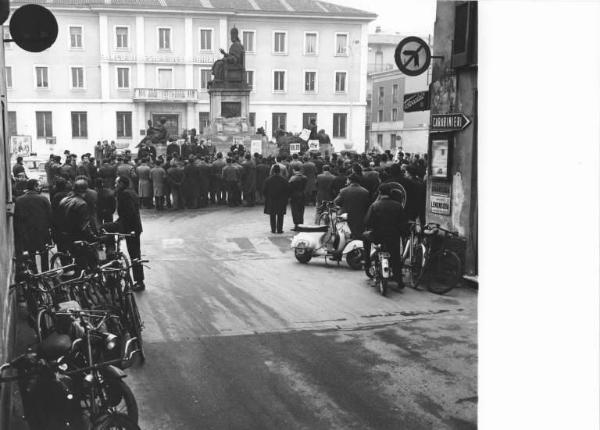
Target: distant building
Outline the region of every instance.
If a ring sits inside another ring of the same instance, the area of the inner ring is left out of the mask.
[[[410,93],[416,91],[426,91],[430,78],[430,70],[418,77],[408,77],[401,74],[396,66],[394,56],[398,43],[407,36],[416,36],[412,34],[403,34],[382,32],[380,27],[376,27],[376,32],[369,35],[367,90],[367,110],[365,124],[365,138],[368,148],[382,146],[378,141],[378,135],[383,144],[384,149],[389,149],[393,146],[390,140],[392,135],[401,136],[403,127],[420,130],[428,127],[428,121],[421,120],[422,115],[411,114],[407,119],[408,123],[404,124],[401,120],[392,120],[392,109],[401,109],[403,100],[399,100],[399,105],[394,107],[389,106],[389,112],[383,114],[389,120],[384,121],[388,124],[380,124],[374,127],[374,123],[379,122],[377,117],[380,106],[374,106],[373,97],[378,97],[374,83],[375,78],[389,83],[393,87],[394,83],[388,81],[401,77],[406,78],[404,84],[397,82],[403,93]],[[412,148],[412,152],[425,152],[427,147],[417,143],[419,150]],[[431,43],[431,35],[415,35],[430,43]],[[415,148],[413,136],[417,135],[413,133],[409,137],[409,147]],[[402,114],[398,113],[398,117],[402,117]],[[406,141],[402,140],[402,145]]]
[[[10,135],[32,135],[34,151],[43,154],[69,148],[77,152],[90,152],[97,139],[113,139],[125,146],[137,144],[144,133],[147,121],[165,117],[170,134],[181,134],[184,129],[196,128],[199,132],[207,125],[209,106],[207,87],[213,62],[220,57],[219,48],[229,50],[229,29],[236,26],[246,50],[247,81],[253,88],[250,98],[249,125],[264,128],[269,136],[282,125],[289,131],[299,132],[315,117],[318,127],[326,130],[337,150],[351,147],[359,151],[364,149],[364,126],[366,108],[368,53],[368,23],[376,18],[375,14],[315,0],[292,1],[278,0],[102,0],[41,0],[58,19],[59,33],[56,43],[45,52],[27,55],[13,43],[6,43],[6,58]],[[11,11],[28,1],[12,0]],[[46,145],[49,137],[56,137],[56,145]]]
[[[398,70],[391,70],[382,72],[377,72],[370,75],[372,83],[371,118],[371,125],[369,139],[369,150],[374,148],[379,151],[390,150],[394,153],[398,150],[405,152],[422,154],[427,152],[427,147],[429,132],[429,110],[413,112],[404,112],[404,95],[419,92],[426,92],[428,89],[427,74],[413,77],[406,76]]]

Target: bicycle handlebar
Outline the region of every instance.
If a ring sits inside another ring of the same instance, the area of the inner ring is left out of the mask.
[[[136,235],[137,234],[133,231],[129,233],[108,232],[106,230],[102,229],[102,235],[105,236],[115,236],[119,238],[135,237]]]

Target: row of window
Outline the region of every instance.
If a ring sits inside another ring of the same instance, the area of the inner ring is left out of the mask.
[[[114,26],[114,49],[119,50],[130,50],[130,26]],[[288,54],[288,31],[272,31],[272,54]],[[215,31],[211,28],[198,28],[199,51],[212,52],[215,47],[214,35]],[[303,51],[304,55],[319,55],[319,33],[314,31],[304,31]],[[171,51],[173,44],[171,27],[157,27],[157,51]],[[69,26],[69,48],[77,50],[84,49],[84,26]],[[349,33],[334,33],[334,56],[348,56]],[[241,41],[247,53],[256,53],[256,30],[241,30]]]
[[[88,138],[88,123],[87,112],[83,111],[71,111],[71,122],[72,138]],[[53,137],[53,120],[51,111],[36,111],[36,134],[37,138]],[[116,138],[132,138],[132,111],[118,111],[116,114]],[[334,138],[345,138],[347,134],[347,113],[333,113],[333,121],[332,134]],[[272,134],[274,137],[280,128],[287,129],[287,113],[272,113]],[[8,111],[8,121],[9,135],[17,135],[17,121],[16,112]],[[317,113],[303,113],[303,127],[308,129],[311,119],[317,120]],[[208,112],[199,112],[200,128],[200,134],[208,122]],[[251,126],[255,126],[256,114],[252,111],[249,116],[249,121]]]
[[[73,89],[85,89],[85,71],[84,67],[78,66],[69,66],[70,72],[70,87]],[[48,89],[50,85],[49,80],[48,66],[34,66],[34,73],[35,76],[34,81],[35,88]],[[157,82],[159,88],[173,88],[173,68],[157,67]],[[273,70],[272,90],[276,92],[287,92],[287,72],[284,70]],[[116,67],[116,80],[118,89],[130,89],[130,67]],[[304,92],[315,93],[318,91],[318,84],[317,71],[304,71]],[[334,85],[336,93],[345,93],[347,89],[346,81],[347,79],[347,72],[343,71],[336,71],[334,77]],[[206,90],[211,77],[211,69],[201,69],[200,84],[201,89]],[[6,66],[6,84],[7,88],[13,88],[12,77],[12,67]],[[246,81],[250,87],[254,88],[254,71],[246,70]]]
[[[398,121],[398,110],[397,108],[393,108],[392,110],[391,121]],[[383,122],[384,120],[384,111],[382,110],[378,110],[377,121],[378,122]]]
[[[392,103],[399,103],[399,85],[397,84],[393,84],[392,91]],[[384,104],[384,98],[385,94],[384,87],[379,87],[379,91],[378,102],[380,104]]]
[[[36,111],[36,134],[37,138],[54,137],[53,131],[52,111]],[[88,138],[88,127],[87,112],[83,111],[71,111],[71,122],[72,138]],[[118,138],[132,138],[132,112],[128,111],[116,112],[116,129]],[[16,112],[12,111],[8,113],[9,135],[17,135],[17,123]]]

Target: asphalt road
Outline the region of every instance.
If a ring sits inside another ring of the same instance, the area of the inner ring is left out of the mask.
[[[288,245],[293,233],[273,236],[261,207],[232,209],[221,207],[194,211],[165,212],[143,211],[142,253],[151,260],[151,270],[146,270],[147,290],[137,295],[145,326],[146,364],[128,370],[127,381],[134,391],[140,407],[140,424],[143,429],[467,429],[476,428],[477,390],[477,292],[461,287],[442,297],[408,288],[403,292],[391,291],[388,298],[377,295],[362,272],[316,259],[305,265],[296,262]],[[291,227],[288,214],[284,230]]]

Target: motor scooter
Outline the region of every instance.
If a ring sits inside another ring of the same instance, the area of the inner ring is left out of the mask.
[[[326,225],[299,225],[296,230],[297,234],[292,239],[291,246],[294,250],[295,258],[301,263],[306,264],[314,257],[325,257],[325,260],[329,259],[335,261],[340,262],[344,256],[349,266],[355,270],[361,270],[363,267],[364,251],[363,240],[351,240],[351,232],[347,220],[347,214],[342,214],[335,216],[337,206],[332,202],[327,202],[326,206],[328,214]]]

